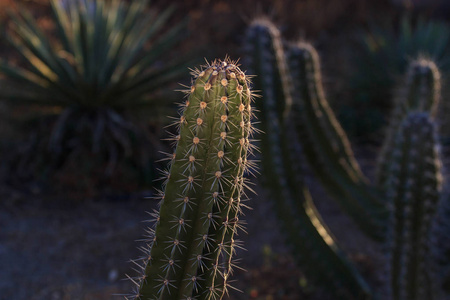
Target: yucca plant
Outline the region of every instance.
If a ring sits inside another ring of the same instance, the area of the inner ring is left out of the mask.
[[[56,162],[63,163],[71,153],[84,147],[95,153],[102,152],[107,158],[107,170],[111,171],[115,163],[121,158],[131,158],[141,167],[149,161],[143,157],[145,152],[138,149],[145,136],[131,120],[128,115],[133,109],[149,108],[147,117],[158,117],[156,107],[166,104],[155,93],[174,79],[185,70],[186,61],[175,60],[169,63],[161,60],[161,56],[168,51],[181,40],[184,21],[168,28],[167,22],[175,8],[171,7],[160,12],[147,9],[148,1],[144,0],[132,1],[129,5],[124,1],[117,0],[111,1],[84,0],[70,1],[50,0],[51,6],[56,27],[56,38],[44,33],[39,27],[29,12],[23,9],[11,14],[11,29],[8,37],[14,48],[23,57],[23,66],[13,65],[6,61],[0,61],[0,71],[6,78],[9,88],[2,88],[0,92],[1,98],[20,105],[32,104],[40,107],[47,106],[60,108],[56,120],[52,121],[51,136],[40,137],[38,141],[43,151]],[[36,151],[37,145],[30,148]]]

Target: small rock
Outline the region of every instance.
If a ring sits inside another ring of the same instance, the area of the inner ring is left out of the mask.
[[[108,275],[108,280],[111,282],[113,282],[117,280],[119,276],[119,273],[117,269],[114,269],[110,270],[110,271]]]

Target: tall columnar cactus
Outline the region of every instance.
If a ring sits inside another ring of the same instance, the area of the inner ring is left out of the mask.
[[[438,259],[437,260],[437,271],[441,280],[441,285],[447,293],[450,293],[450,194],[448,190],[444,190],[440,198],[436,221],[433,225],[433,247],[435,251],[435,255]],[[448,186],[445,188],[448,189]]]
[[[262,100],[258,108],[262,111],[261,128],[266,134],[262,141],[262,150],[264,174],[277,202],[275,206],[281,213],[288,239],[294,246],[294,254],[299,254],[305,272],[313,264],[325,283],[329,279],[334,280],[334,284],[342,285],[354,292],[346,295],[361,297],[370,297],[370,290],[364,288],[364,282],[351,267],[340,252],[333,236],[321,219],[303,182],[301,162],[304,156],[321,182],[366,234],[376,239],[390,241],[391,254],[389,268],[389,297],[393,299],[423,299],[434,293],[428,265],[432,255],[427,243],[430,238],[431,219],[435,211],[440,187],[439,161],[436,152],[433,120],[440,93],[439,71],[431,61],[420,59],[412,63],[407,77],[406,86],[397,101],[389,136],[385,144],[381,162],[384,177],[390,176],[390,192],[386,192],[386,183],[371,185],[363,175],[353,155],[349,141],[326,100],[322,86],[318,54],[312,46],[306,43],[291,44],[285,55],[279,31],[269,20],[256,20],[251,24],[246,37],[247,66],[257,76],[254,83],[256,89],[261,90]],[[386,205],[394,202],[391,225],[388,221],[390,213]]]
[[[260,112],[261,128],[264,132],[261,142],[262,158],[265,180],[271,191],[271,195],[276,201],[275,207],[282,221],[283,230],[286,234],[287,241],[294,249],[294,257],[299,261],[309,278],[323,284],[340,299],[371,299],[371,293],[370,288],[339,247],[334,237],[321,218],[303,181],[303,174],[298,153],[300,144],[293,132],[293,119],[289,107],[276,99],[283,99],[282,91],[289,94],[285,87],[281,86],[283,81],[287,87],[290,81],[284,63],[284,54],[278,29],[264,19],[258,19],[251,24],[246,33],[246,50],[249,55],[246,60],[246,64],[250,71],[259,74],[253,81],[254,87],[261,91],[262,98],[258,103],[257,107]]]
[[[352,151],[347,137],[336,118],[325,97],[321,79],[319,57],[315,49],[309,44],[301,42],[291,45],[287,55],[287,59],[293,84],[293,97],[294,101],[292,107],[296,129],[303,146],[303,152],[315,173],[332,195],[338,200],[340,204],[367,234],[378,239],[382,239],[383,231],[384,207],[377,195],[377,191],[371,187],[361,171]]]
[[[259,66],[258,72],[259,76],[264,82],[264,87],[267,87],[273,91],[271,97],[275,97],[282,100],[277,103],[278,108],[277,112],[279,119],[284,119],[289,114],[292,103],[290,77],[280,32],[267,18],[257,18],[250,24],[249,29],[246,34],[246,42],[244,45],[244,50],[247,54],[245,64],[250,67],[255,66]],[[267,97],[266,92],[266,88],[261,89],[262,97]]]
[[[434,125],[428,113],[409,113],[399,127],[395,140],[392,158],[391,171],[388,177],[387,191],[389,202],[391,206],[390,247],[388,281],[389,290],[387,296],[393,300],[435,299],[433,296],[436,290],[431,272],[432,267],[430,232],[431,224],[435,214],[439,198],[441,183],[440,161],[438,157],[437,140]]]
[[[138,291],[134,299],[221,299],[229,286],[228,279],[232,272],[231,258],[239,244],[234,235],[242,225],[239,219],[245,186],[244,173],[249,166],[247,158],[250,149],[249,136],[252,131],[250,120],[251,114],[251,94],[248,84],[248,78],[234,63],[227,59],[223,61],[217,60],[207,66],[202,70],[195,71],[193,84],[187,92],[188,96],[182,107],[182,114],[175,122],[179,132],[173,139],[177,145],[171,159],[155,229],[151,233],[149,249],[145,250],[146,256],[143,275],[137,283]]]
[[[409,112],[416,111],[429,112],[431,118],[434,118],[439,100],[441,87],[440,82],[440,73],[434,62],[424,59],[419,59],[411,62],[402,87],[399,91],[391,119],[391,123],[381,151],[377,167],[376,178],[376,184],[381,190],[385,190],[386,186],[386,181],[389,174],[393,149],[395,141],[395,137],[400,124],[404,118]]]

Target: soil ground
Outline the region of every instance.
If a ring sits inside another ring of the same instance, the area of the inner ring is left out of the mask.
[[[137,240],[142,238],[146,224],[141,222],[149,218],[147,212],[157,207],[157,201],[149,198],[151,192],[130,194],[119,199],[106,195],[80,201],[68,197],[21,192],[17,189],[2,187],[1,191],[0,220],[0,299],[31,300],[56,300],[121,299],[116,294],[128,293],[131,289],[131,283],[124,279],[126,274],[133,276],[132,264],[127,261],[140,255]],[[258,194],[249,203],[253,209],[246,212],[247,234],[241,234],[240,238],[244,240],[246,251],[238,252],[239,266],[247,271],[236,269],[234,285],[239,291],[230,291],[230,299],[286,300],[291,299],[332,299],[325,291],[306,282],[301,271],[297,267],[285,242],[272,206],[272,201],[258,183],[256,189]],[[346,251],[361,271],[372,283],[379,284],[380,246],[370,241],[359,232],[355,226],[323,192],[313,179],[308,177],[308,181],[321,212]],[[365,149],[363,155],[371,157],[361,161],[366,166],[374,161],[369,150]]]

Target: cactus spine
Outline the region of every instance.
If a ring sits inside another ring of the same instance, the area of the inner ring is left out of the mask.
[[[289,104],[283,106],[279,100],[282,90],[289,95],[290,91],[286,91],[289,80],[284,60],[285,58],[278,29],[265,19],[254,20],[246,33],[247,66],[252,73],[261,74],[253,80],[254,87],[261,91],[262,101],[258,101],[257,109],[261,111],[261,128],[265,133],[261,142],[262,158],[267,184],[271,189],[272,195],[276,200],[275,208],[280,216],[288,243],[294,247],[294,256],[304,267],[308,277],[324,284],[329,288],[333,288],[336,294],[342,299],[371,299],[371,290],[362,277],[349,261],[343,252],[338,246],[334,237],[325,224],[314,205],[310,194],[303,181],[302,169],[298,155],[299,142],[293,133],[293,122]]]
[[[143,276],[137,284],[139,289],[135,299],[221,299],[228,286],[227,280],[232,270],[231,258],[237,244],[233,235],[240,226],[238,216],[241,209],[241,197],[245,196],[243,189],[245,185],[243,177],[244,171],[248,167],[247,156],[250,145],[248,137],[252,130],[250,122],[251,112],[250,104],[251,96],[246,75],[232,62],[227,59],[223,61],[217,60],[201,69],[195,71],[193,84],[187,92],[188,98],[182,106],[181,116],[175,122],[180,133],[172,138],[176,144],[176,149],[172,157],[155,229],[151,247],[147,250]]]
[[[430,230],[432,221],[437,208],[441,183],[440,162],[438,157],[436,136],[434,125],[427,113],[416,113],[409,113],[404,121],[400,124],[393,150],[391,170],[388,180],[388,198],[392,207],[391,211],[390,242],[391,249],[389,259],[390,268],[389,277],[389,298],[395,300],[436,299],[432,296],[435,292],[431,271]]]
[[[398,95],[390,122],[389,130],[385,139],[378,162],[376,176],[376,184],[381,190],[385,190],[387,177],[389,176],[391,161],[392,150],[395,142],[394,139],[397,133],[399,127],[402,121],[409,112],[418,111],[429,112],[432,119],[435,116],[440,96],[440,73],[434,62],[424,59],[420,59],[412,61],[405,77],[404,84]]]

